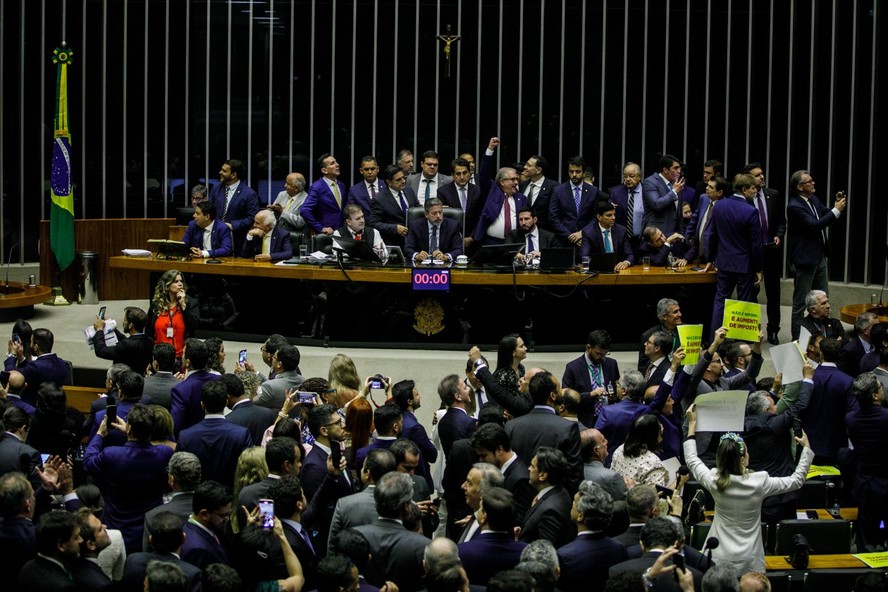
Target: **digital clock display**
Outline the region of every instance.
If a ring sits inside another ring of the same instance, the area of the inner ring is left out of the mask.
[[[450,271],[447,269],[432,269],[414,268],[412,271],[412,280],[413,290],[418,291],[448,291],[450,283]]]

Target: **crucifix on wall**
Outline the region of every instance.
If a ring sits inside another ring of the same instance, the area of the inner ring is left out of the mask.
[[[445,61],[445,71],[446,77],[450,78],[451,68],[451,45],[462,38],[458,35],[451,35],[451,26],[448,24],[446,28],[446,34],[442,35],[437,35],[436,39],[445,43],[444,49]]]

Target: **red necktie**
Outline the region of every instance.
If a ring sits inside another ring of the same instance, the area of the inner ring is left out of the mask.
[[[512,229],[512,220],[511,209],[509,201],[509,196],[505,196],[504,205],[504,238],[508,238],[508,236]]]

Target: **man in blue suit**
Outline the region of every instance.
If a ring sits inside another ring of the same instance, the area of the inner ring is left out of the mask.
[[[332,235],[334,231],[342,225],[342,215],[347,196],[345,185],[339,180],[340,166],[333,155],[325,152],[318,160],[319,170],[322,176],[311,185],[308,191],[308,195],[302,206],[301,213],[308,226],[316,233]]]
[[[215,205],[219,220],[228,226],[231,231],[233,240],[233,252],[239,252],[245,236],[252,223],[253,217],[260,208],[259,196],[245,183],[246,170],[243,161],[231,159],[223,164],[219,173],[220,183],[213,186],[207,199]]]
[[[438,198],[430,198],[424,203],[425,218],[415,220],[410,223],[405,248],[405,256],[415,264],[428,259],[432,259],[444,262],[453,262],[459,256],[463,254],[463,244],[461,232],[458,224],[453,220],[444,217],[442,201]]]
[[[527,543],[514,540],[513,531],[515,518],[513,494],[502,487],[493,487],[482,491],[480,506],[476,515],[480,528],[473,538],[458,545],[460,560],[471,582],[475,585],[486,586],[491,577],[497,573],[515,567],[520,561],[522,551],[527,547]]]
[[[847,435],[845,421],[845,416],[859,409],[859,405],[851,390],[853,378],[837,368],[841,353],[842,342],[835,338],[824,338],[820,343],[820,349],[823,361],[815,370],[813,378],[814,386],[808,406],[801,414],[802,427],[809,436],[811,447],[815,454],[814,464],[835,466],[839,449],[847,446]]]
[[[702,264],[711,262],[710,241],[712,234],[712,213],[716,202],[722,199],[732,189],[727,180],[720,176],[714,176],[706,183],[706,196],[700,196],[698,209],[693,213],[686,230],[686,239],[690,245],[687,255],[687,261],[693,261],[698,260]]]
[[[466,408],[470,398],[468,388],[465,384],[455,373],[441,380],[438,387],[438,394],[447,411],[438,423],[438,433],[446,459],[449,455],[454,442],[472,436],[477,426],[476,420],[467,413]]]
[[[584,354],[568,363],[565,369],[562,381],[562,387],[570,388],[579,392],[581,397],[581,403],[578,419],[583,425],[590,426],[594,425],[596,416],[596,401],[601,401],[601,397],[607,398],[610,392],[616,392],[616,384],[620,377],[618,365],[615,359],[607,357],[611,346],[611,338],[605,330],[596,330],[588,333],[587,342]]]
[[[373,450],[388,450],[392,445],[402,434],[402,424],[403,420],[402,413],[397,405],[383,405],[374,410],[373,422],[377,435],[368,445],[357,450],[355,454],[355,467],[363,467],[366,456]]]
[[[274,213],[270,210],[261,210],[255,216],[253,227],[249,231],[243,244],[242,257],[251,258],[255,261],[275,262],[292,258],[292,250],[289,232],[278,226]]]
[[[174,425],[174,433],[177,437],[180,431],[198,423],[203,419],[204,413],[200,403],[201,390],[204,383],[214,380],[218,380],[220,376],[205,369],[208,359],[208,354],[205,344],[199,339],[189,338],[184,343],[183,361],[186,371],[186,379],[171,389],[171,412]]]
[[[616,209],[613,203],[601,199],[595,205],[595,220],[582,229],[582,237],[581,256],[588,256],[594,253],[616,253],[620,260],[614,267],[613,271],[619,271],[630,267],[635,260],[630,234],[625,227],[615,223],[616,219]]]
[[[710,239],[710,252],[718,272],[711,327],[712,332],[724,325],[723,320],[725,299],[731,296],[736,288],[738,301],[756,302],[756,287],[762,282],[763,270],[762,232],[757,210],[750,202],[758,190],[755,178],[748,174],[741,173],[735,176],[733,183],[734,195],[720,201],[713,209],[712,223],[713,229]],[[712,266],[707,264],[707,270]]]
[[[193,219],[189,224],[184,235],[183,242],[191,248],[191,255],[196,258],[214,258],[231,256],[233,251],[231,229],[224,223],[216,220],[218,211],[214,203],[210,201],[196,203]]]
[[[185,575],[187,592],[199,592],[201,584],[201,571],[196,567],[179,558],[180,551],[184,541],[184,520],[175,513],[168,511],[159,512],[148,520],[148,540],[154,552],[142,552],[131,554],[127,556],[123,574],[123,590],[141,590],[144,585],[145,574],[149,561],[158,561],[171,563],[179,567]],[[189,503],[189,515],[191,511]]]
[[[639,245],[644,227],[644,201],[642,196],[641,179],[641,169],[636,163],[628,162],[623,169],[623,183],[608,189],[610,200],[616,207],[616,223],[625,226],[630,236],[633,248]]]
[[[421,405],[421,396],[413,380],[404,380],[395,384],[392,389],[392,397],[395,405],[402,411],[402,428],[400,437],[411,440],[419,447],[421,454],[421,474],[426,480],[429,485],[430,490],[434,490],[429,464],[437,461],[438,455],[437,449],[429,437],[425,429],[415,416],[415,412]],[[357,466],[361,466],[360,462]]]
[[[233,483],[238,458],[241,452],[254,445],[252,438],[246,428],[226,420],[223,414],[228,396],[227,388],[221,380],[206,382],[201,388],[201,405],[206,414],[203,420],[191,427],[180,431],[177,450],[194,453],[200,460],[203,478],[213,480],[228,486]]]
[[[681,162],[674,155],[666,154],[659,161],[660,170],[646,178],[642,182],[645,211],[643,227],[655,226],[668,236],[675,232],[680,211],[680,198],[685,186],[685,180],[683,175]]]
[[[30,344],[23,344],[20,339],[16,341],[10,341],[8,355],[4,362],[4,369],[8,371],[17,370],[23,375],[27,386],[22,394],[22,400],[32,405],[36,405],[37,392],[43,382],[54,382],[59,388],[67,383],[69,368],[68,363],[52,352],[54,337],[50,330],[43,328],[38,328],[33,331]],[[24,354],[24,347],[29,347],[33,357],[29,362]]]
[[[793,340],[798,339],[801,321],[805,312],[805,297],[813,288],[829,293],[827,259],[830,250],[827,229],[839,219],[847,204],[846,196],[841,192],[837,193],[833,209],[827,209],[814,194],[815,190],[815,182],[807,170],[793,172],[788,185],[797,192],[789,198],[787,209],[788,239],[788,259],[794,275],[792,322],[791,336]]]
[[[649,408],[643,401],[647,383],[642,373],[635,370],[629,370],[622,378],[622,385],[626,390],[626,396],[617,403],[603,407],[595,423],[594,427],[602,433],[608,442],[608,457],[605,462],[605,466],[610,466],[610,460],[613,453],[625,440],[635,419],[639,416],[648,412]],[[661,366],[668,367],[669,361],[665,359]]]
[[[492,137],[478,170],[478,184],[484,205],[471,241],[466,241],[467,246],[475,242],[482,244],[502,244],[512,231],[518,227],[517,213],[528,204],[526,197],[518,191],[519,177],[515,168],[503,167],[498,170],[494,178],[492,174],[494,150],[499,146],[500,138]]]
[[[585,160],[578,155],[568,160],[568,172],[569,180],[555,187],[553,191],[549,209],[549,217],[552,228],[563,244],[578,247],[582,244],[582,231],[594,218],[594,206],[599,197],[599,190],[594,186],[584,182],[584,174],[586,167]]]
[[[387,186],[379,178],[379,168],[376,158],[370,154],[362,158],[360,165],[359,171],[363,179],[348,189],[347,204],[353,204],[359,206],[362,210],[366,219],[370,219],[372,202],[377,199],[378,195]]]
[[[219,536],[225,532],[225,527],[229,520],[232,507],[231,496],[223,485],[211,480],[205,480],[196,487],[193,498],[192,513],[184,527],[185,540],[181,548],[180,559],[202,570],[212,563],[228,564],[227,552],[220,541]]]
[[[443,185],[439,188],[437,197],[442,200],[445,206],[464,210],[464,236],[468,237],[472,236],[481,212],[482,205],[481,192],[477,185],[470,182],[469,162],[460,158],[452,160],[453,182]]]
[[[383,178],[387,186],[371,204],[371,212],[368,224],[380,233],[386,245],[404,247],[408,229],[406,222],[408,209],[412,207],[418,207],[419,203],[413,190],[406,186],[406,178],[402,170],[397,165],[390,165],[383,171]]]

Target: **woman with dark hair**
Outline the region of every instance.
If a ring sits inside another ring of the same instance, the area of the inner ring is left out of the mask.
[[[695,405],[691,405],[686,414],[688,425],[688,437],[683,446],[688,468],[695,479],[712,494],[715,504],[715,511],[709,536],[717,537],[721,544],[711,554],[718,563],[732,565],[740,574],[752,571],[765,573],[765,563],[761,529],[761,506],[764,498],[798,489],[803,485],[814,456],[805,433],[793,439],[804,448],[794,473],[787,477],[770,477],[766,471],[749,472],[747,468],[749,461],[748,449],[742,437],[730,431],[721,437],[716,457],[716,468],[710,469],[699,459],[694,437],[696,429],[696,414]]]
[[[12,330],[12,335],[17,335],[19,340],[23,345],[22,350],[24,354],[24,359],[29,362],[32,360],[31,343],[31,338],[33,330],[30,324],[26,321],[22,319],[18,319],[14,324]]]
[[[301,563],[288,542],[280,518],[274,517],[274,526],[272,532],[258,527],[258,509],[252,514],[247,514],[248,525],[236,536],[234,546],[236,550],[233,555],[237,570],[245,582],[245,590],[249,592],[301,592],[305,581]],[[288,575],[287,579],[269,579],[269,574],[275,573],[277,560],[282,554]]]
[[[223,339],[216,337],[209,337],[204,342],[208,351],[208,360],[206,369],[218,372],[220,374],[225,374],[224,364],[225,358],[225,351]]]
[[[517,334],[513,333],[502,338],[498,346],[496,367],[493,376],[503,387],[509,390],[510,397],[520,397],[519,390],[519,383],[526,373],[522,362],[527,356],[527,348],[522,338]]]
[[[655,415],[645,414],[636,418],[631,427],[624,443],[615,450],[612,458],[611,469],[625,478],[632,478],[636,484],[649,484],[667,486],[668,472],[661,460],[657,455],[662,441],[663,428]]]
[[[44,383],[37,392],[36,410],[32,418],[28,438],[28,444],[42,453],[66,457],[70,449],[80,441],[83,435],[82,428],[84,421],[84,416],[76,409],[68,407],[65,392],[51,383]]]
[[[192,336],[195,329],[198,325],[197,304],[194,299],[186,295],[186,286],[181,273],[173,269],[164,273],[157,282],[149,308],[148,319],[145,332],[154,339],[155,343],[168,343],[174,346],[177,360],[181,360],[184,349],[185,339]]]

